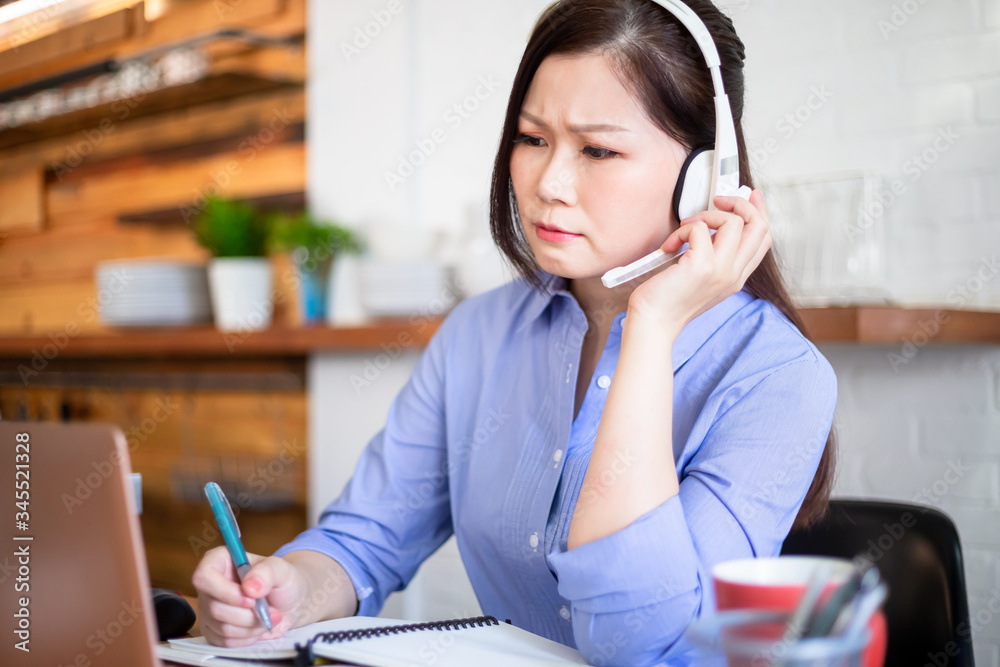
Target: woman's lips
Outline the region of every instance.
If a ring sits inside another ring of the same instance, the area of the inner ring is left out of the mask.
[[[541,240],[552,242],[566,242],[580,237],[583,235],[566,232],[555,228],[548,227],[536,222],[536,233]]]

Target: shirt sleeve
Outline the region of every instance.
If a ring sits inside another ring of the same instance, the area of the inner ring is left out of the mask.
[[[669,660],[671,665],[690,664],[692,645],[683,637],[688,625],[705,610],[714,609],[714,593],[709,572],[715,564],[729,559],[777,556],[814,477],[831,428],[836,401],[836,376],[826,360],[820,356],[792,361],[764,377],[716,419],[681,476],[679,493],[617,532],[563,552],[549,553],[549,561],[557,576],[559,594],[571,601],[574,638],[579,649],[592,664],[646,666]]]
[[[330,556],[344,568],[354,585],[359,602],[358,615],[373,616],[378,614],[389,594],[406,587],[422,562],[442,545],[453,533],[449,499],[444,407],[444,357],[446,349],[447,318],[422,354],[410,378],[391,404],[385,426],[365,446],[351,478],[339,497],[325,508],[316,526],[305,531],[275,552],[279,556],[295,550],[311,550]]]

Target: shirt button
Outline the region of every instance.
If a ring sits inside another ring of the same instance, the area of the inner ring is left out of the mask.
[[[558,463],[561,459],[563,454],[563,450],[559,449],[557,449],[554,453],[553,457],[554,461]]]
[[[563,619],[568,620],[572,617],[569,610],[565,605],[560,607],[559,612],[560,615]]]
[[[537,548],[539,541],[537,532],[530,535],[529,543],[532,548]]]
[[[611,382],[611,378],[606,375],[601,375],[597,380],[597,385],[602,389],[606,389],[610,386]]]

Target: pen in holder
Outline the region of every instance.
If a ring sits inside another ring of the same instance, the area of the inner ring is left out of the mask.
[[[835,639],[842,642],[849,628],[856,628],[863,613],[867,615],[864,627],[871,639],[863,652],[861,665],[865,667],[883,667],[887,643],[887,627],[885,615],[878,609],[883,599],[877,599],[880,584],[878,570],[862,560],[813,556],[779,556],[781,557],[740,559],[717,564],[712,570],[716,607],[719,612],[760,610],[786,613],[785,624],[771,639],[780,638],[784,646],[791,646],[817,639]],[[791,667],[800,663],[787,661],[782,655],[775,655],[766,662],[760,661],[761,665]],[[881,596],[888,591],[882,583]]]

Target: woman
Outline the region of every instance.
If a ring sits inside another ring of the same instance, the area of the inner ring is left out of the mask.
[[[670,13],[649,0],[564,0],[550,7],[535,26],[515,80],[494,170],[491,221],[494,239],[522,276],[508,285],[464,301],[449,314],[391,407],[386,427],[369,442],[347,487],[312,528],[269,558],[260,558],[240,587],[224,548],[207,554],[194,575],[204,633],[213,642],[237,647],[325,617],[378,614],[386,595],[407,585],[420,563],[453,534],[484,612],[579,649],[594,664],[685,664],[684,632],[691,621],[714,605],[709,569],[732,558],[776,555],[792,524],[806,525],[824,512],[833,472],[832,422],[837,380],[825,359],[803,335],[773,261],[768,218],[762,195],[717,198],[718,210],[675,221],[670,203],[680,167],[693,148],[715,140],[712,80],[692,36]],[[743,47],[730,22],[709,0],[688,0],[716,39],[738,134],[743,183],[752,187],[740,123],[743,109]],[[690,244],[678,263],[608,291],[600,276],[660,248],[670,252]],[[253,599],[266,595],[277,628],[266,634],[252,613]]]

